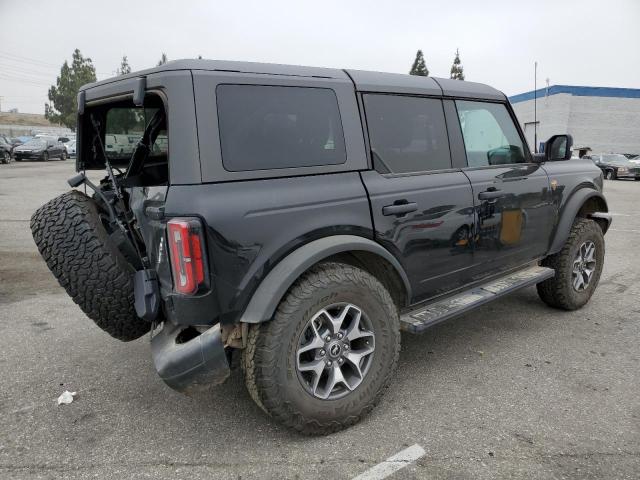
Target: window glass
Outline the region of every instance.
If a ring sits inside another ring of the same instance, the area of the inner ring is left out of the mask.
[[[603,161],[608,163],[625,165],[628,164],[633,163],[628,160],[624,155],[618,154],[605,154],[601,156]]]
[[[159,108],[127,107],[115,107],[108,110],[106,117],[104,144],[105,151],[108,157],[113,160],[129,160],[138,142],[142,137],[146,127]],[[166,156],[168,152],[167,130],[162,127],[151,149],[150,157]]]
[[[382,173],[397,173],[416,172],[451,168],[451,164],[447,134],[441,100],[436,99],[391,95],[367,94],[364,98],[366,115],[375,168]]]
[[[523,144],[514,123],[507,110],[505,105],[492,103],[468,101],[456,101],[457,109],[466,149],[468,165],[472,167],[481,166],[523,163],[527,161]]]
[[[343,164],[346,160],[344,139],[336,95],[331,89],[303,87],[262,86],[252,85],[219,85],[216,90],[220,139],[224,169],[231,171],[242,171]]]

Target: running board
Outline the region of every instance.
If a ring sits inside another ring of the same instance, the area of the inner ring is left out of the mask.
[[[537,266],[532,266],[477,286],[465,291],[408,312],[401,315],[400,320],[402,330],[414,333],[421,333],[429,327],[452,317],[469,311],[483,304],[519,289],[538,283],[554,276],[554,269]]]

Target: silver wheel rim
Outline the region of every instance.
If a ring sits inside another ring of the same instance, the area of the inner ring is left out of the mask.
[[[328,306],[317,312],[307,323],[300,335],[296,356],[296,368],[299,380],[307,392],[317,398],[324,400],[332,400],[340,398],[348,394],[359,386],[367,374],[371,365],[375,348],[375,338],[370,321],[360,308],[350,303],[341,303]]]
[[[582,291],[588,288],[596,268],[595,249],[595,244],[590,241],[585,241],[579,248],[573,261],[572,280],[573,287],[577,291]]]

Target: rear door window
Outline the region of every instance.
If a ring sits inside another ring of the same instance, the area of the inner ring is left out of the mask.
[[[346,160],[345,143],[336,95],[332,90],[326,88],[220,84],[216,89],[219,130],[223,164],[226,171],[245,171],[343,164]]]
[[[403,173],[428,171],[452,168],[442,103],[440,99],[378,94],[365,94],[364,101],[372,153],[375,168],[381,173]]]

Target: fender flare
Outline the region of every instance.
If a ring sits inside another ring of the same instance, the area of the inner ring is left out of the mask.
[[[593,212],[587,215],[591,218],[597,219],[606,224],[603,228],[603,234],[607,231],[611,222],[611,215],[607,215],[608,209],[606,200],[600,191],[588,188],[581,188],[573,193],[560,212],[560,218],[547,255],[555,254],[561,250],[568,237],[574,221],[585,202],[594,197],[599,198],[605,205],[605,212]]]
[[[336,235],[315,240],[300,247],[291,253],[278,263],[261,282],[239,320],[248,323],[259,323],[269,320],[273,315],[279,303],[287,291],[300,275],[313,265],[324,259],[336,254],[351,251],[364,251],[376,254],[388,261],[394,268],[401,278],[406,290],[408,299],[411,295],[410,284],[407,275],[399,262],[392,254],[379,244],[369,239],[352,235]]]

